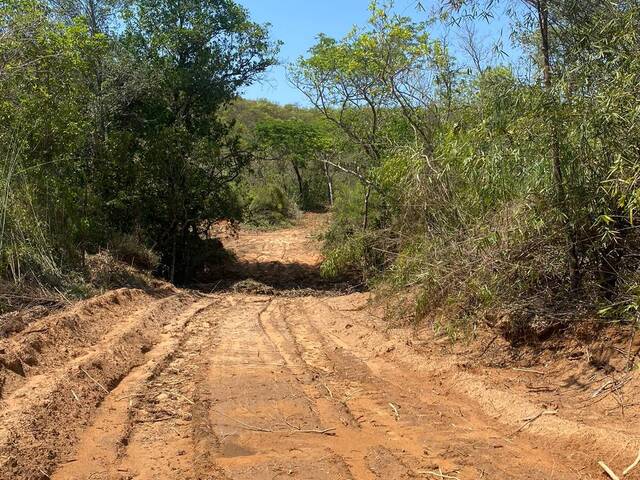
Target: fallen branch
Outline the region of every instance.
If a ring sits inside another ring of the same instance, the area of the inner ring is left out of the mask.
[[[399,421],[400,417],[400,415],[398,409],[393,403],[389,402],[389,405],[393,411],[395,416],[396,421]]]
[[[328,435],[332,436],[336,436],[335,428],[320,429],[301,429],[300,427],[293,425],[285,419],[285,424],[290,427],[294,431],[291,433],[311,433]]]
[[[175,391],[169,390],[168,392],[181,398],[185,400],[192,405],[195,405],[195,402],[187,397]]]
[[[633,376],[631,375],[618,381],[614,380],[609,380],[600,387],[595,391],[591,398],[596,400],[591,403],[592,405],[607,397],[610,394],[618,391],[622,389],[628,382],[632,380]],[[606,392],[606,394],[597,399],[601,394]]]
[[[623,476],[625,476],[630,472],[639,464],[640,464],[640,452],[639,450],[638,455],[635,461],[623,471]]]
[[[136,418],[135,423],[156,423],[174,419],[179,418],[178,416],[172,415],[162,417],[145,419],[137,419]]]
[[[325,429],[294,429],[293,433],[314,434],[321,434],[325,435],[334,436],[336,435],[335,430],[337,429],[333,428],[327,428]]]
[[[513,368],[514,371],[518,371],[528,373],[532,373],[540,375],[545,375],[546,373],[542,371],[532,369],[520,368]]]
[[[596,390],[592,396],[592,398],[596,398],[603,391],[609,386],[613,384],[614,382],[613,380],[609,380],[606,382],[600,387]]]
[[[100,388],[106,393],[109,394],[110,392],[101,384],[96,380],[85,370],[81,367],[79,367],[82,372]]]
[[[612,480],[620,480],[618,476],[602,461],[599,461],[598,464],[607,474],[611,479]]]
[[[229,419],[237,423],[244,428],[251,431],[270,433],[273,433],[274,430],[255,426],[245,423],[240,420],[228,415],[223,413],[219,410],[213,409],[213,411],[224,417]]]
[[[498,338],[499,336],[500,335],[496,334],[485,347],[482,352],[478,355],[478,359],[482,357],[486,354],[489,349]]]
[[[421,471],[417,471],[417,473],[435,476],[443,479],[454,480],[459,480],[459,477],[452,476],[444,474],[440,472],[424,470],[419,470]]]
[[[557,415],[558,411],[556,410],[545,410],[531,417],[524,419],[524,424],[517,430],[509,436],[513,436],[520,432],[525,428],[530,425],[534,422],[541,417],[545,415]]]
[[[327,385],[323,383],[324,384],[322,384],[327,391],[331,399],[334,399],[333,393],[332,392]]]
[[[27,331],[26,330],[25,334],[29,334],[38,333],[44,332],[49,330],[49,327],[45,327],[41,328]]]

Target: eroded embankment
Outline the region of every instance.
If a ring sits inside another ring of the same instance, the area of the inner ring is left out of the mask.
[[[142,362],[157,340],[161,328],[193,300],[192,296],[172,289],[164,289],[151,293],[135,290],[122,289],[78,304],[66,311],[43,318],[31,324],[24,330],[8,338],[0,340],[0,387],[0,478],[46,478],[56,464],[72,450],[81,432],[100,403],[131,369]]]

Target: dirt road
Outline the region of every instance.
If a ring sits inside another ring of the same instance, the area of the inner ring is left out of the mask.
[[[318,218],[308,216],[300,226],[283,231],[246,233],[228,243],[259,280],[272,286],[263,295],[235,290],[208,294],[167,289],[152,293],[128,290],[117,291],[32,323],[24,330],[0,342],[0,479],[203,479],[521,479],[549,479],[604,478],[596,462],[604,459],[616,470],[631,462],[640,446],[632,409],[625,420],[573,418],[567,406],[572,392],[563,390],[554,404],[535,403],[540,398],[523,396],[510,380],[532,376],[539,382],[556,382],[555,376],[543,379],[536,373],[521,371],[491,383],[482,372],[437,352],[441,349],[417,343],[414,330],[387,331],[365,293],[334,295],[330,289],[318,289],[316,267],[320,258],[313,236]],[[317,292],[291,290],[286,275],[294,275]]]

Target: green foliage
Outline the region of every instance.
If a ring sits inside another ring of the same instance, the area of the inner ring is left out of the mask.
[[[632,317],[638,306],[637,217],[639,172],[636,87],[640,78],[638,57],[640,9],[636,2],[529,2],[530,11],[507,5],[524,52],[531,52],[532,77],[517,76],[509,66],[484,67],[478,58],[476,71],[465,68],[429,31],[436,18],[420,24],[395,13],[392,7],[372,3],[370,22],[338,40],[320,36],[316,45],[293,67],[292,79],[321,114],[340,130],[352,149],[342,148],[336,161],[357,189],[337,196],[333,224],[326,237],[325,275],[356,271],[369,281],[400,295],[398,310],[414,318],[436,317],[442,312],[464,320],[451,328],[465,331],[482,313],[506,311],[513,322],[507,330],[515,336],[549,331],[579,308]],[[498,2],[443,2],[443,21],[489,19]],[[414,303],[407,313],[406,290],[413,292]],[[542,18],[552,26],[545,30]]]
[[[319,156],[330,148],[330,141],[321,125],[316,123],[309,123],[295,118],[286,120],[274,119],[266,120],[257,124],[255,131],[258,151],[262,154],[269,157],[283,168],[292,168],[297,186],[297,200],[303,210],[312,210],[319,207],[326,199],[325,191],[318,196],[312,185],[321,174],[317,167],[320,162]]]
[[[261,227],[283,226],[288,224],[295,218],[296,214],[295,206],[282,189],[274,185],[267,185],[257,187],[250,192],[245,216],[250,224]]]
[[[335,168],[325,162],[339,157],[342,153],[338,142],[342,139],[338,131],[315,111],[294,106],[280,106],[264,101],[237,100],[227,108],[226,115],[234,121],[234,132],[238,134],[242,145],[252,150],[254,155],[253,161],[249,169],[244,171],[241,177],[244,192],[250,192],[267,184],[277,186],[303,211],[322,211],[331,205]],[[251,199],[245,199],[245,203],[249,203]]]
[[[64,277],[69,272],[81,270],[85,253],[110,245],[147,268],[155,268],[157,260],[152,253],[131,241],[133,234],[153,244],[163,266],[160,270],[176,281],[188,280],[200,257],[193,249],[203,247],[200,238],[209,221],[240,216],[241,208],[234,184],[252,157],[220,114],[224,106],[274,62],[279,44],[269,41],[267,27],[250,21],[247,11],[231,0],[177,0],[116,2],[102,1],[94,2],[91,16],[72,2],[51,3],[37,0],[11,0],[0,3],[0,196],[0,275],[17,281]]]
[[[361,234],[356,234],[346,238],[344,242],[330,249],[321,267],[321,275],[326,278],[340,278],[355,273],[361,273],[363,269],[366,249],[366,238]]]
[[[375,274],[380,272],[382,258],[376,247],[377,234],[361,230],[363,213],[362,197],[364,193],[364,188],[360,183],[347,182],[340,186],[336,196],[335,208],[332,213],[332,223],[325,235],[325,258],[321,270],[322,275],[328,278],[337,278],[345,276],[358,277],[364,281],[372,278]],[[372,209],[375,214],[371,220],[374,226],[381,224],[379,198],[375,195],[372,200]]]

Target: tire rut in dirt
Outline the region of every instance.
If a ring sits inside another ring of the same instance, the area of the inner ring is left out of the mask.
[[[78,452],[91,451],[79,461],[55,473],[54,479],[73,479],[96,478],[115,479],[176,478],[195,479],[193,463],[198,448],[194,448],[194,431],[201,405],[195,395],[198,384],[198,377],[203,366],[202,352],[207,350],[215,339],[215,325],[208,320],[208,312],[221,307],[224,302],[217,298],[210,297],[194,303],[165,327],[161,342],[150,352],[148,362],[133,373],[127,393],[119,392],[119,397],[111,399],[113,405],[105,404],[104,418],[98,418],[98,422],[90,427],[78,448]],[[94,439],[96,433],[114,428],[119,427],[120,433],[95,448]]]
[[[310,377],[304,379],[306,372],[287,362],[276,345],[263,329],[260,317],[271,318],[273,298],[265,297],[252,297],[234,296],[237,306],[221,326],[219,347],[211,353],[212,361],[208,381],[213,401],[210,413],[211,423],[220,442],[220,450],[215,461],[226,473],[227,477],[235,479],[271,479],[275,476],[314,479],[353,479],[343,458],[335,453],[329,445],[336,438],[322,433],[329,426],[323,424],[314,401],[303,384],[310,382]]]
[[[543,449],[525,440],[504,441],[504,432],[480,411],[475,411],[468,400],[429,395],[421,382],[430,381],[411,372],[403,372],[395,368],[370,370],[367,356],[356,357],[357,349],[350,349],[336,339],[327,328],[316,321],[331,314],[315,297],[279,302],[273,309],[264,327],[289,363],[313,372],[312,379],[324,397],[316,395],[315,401],[324,423],[333,422],[338,425],[338,439],[332,444],[336,452],[350,452],[348,462],[355,478],[399,478],[416,476],[425,471],[453,471],[462,478],[473,478],[489,474],[491,478],[511,478],[520,471],[520,478],[547,478],[561,459],[551,454],[544,459]],[[361,425],[354,430],[341,416],[335,404],[342,404]],[[497,448],[511,459],[504,467],[494,460]],[[387,458],[385,462],[373,461],[380,456]]]
[[[5,400],[4,408],[0,414],[0,479],[48,479],[56,465],[70,459],[81,432],[89,423],[101,403],[131,370],[144,362],[146,353],[154,343],[161,328],[171,316],[191,301],[189,295],[180,294],[149,302],[151,297],[146,297],[146,306],[139,308],[132,316],[116,316],[116,321],[109,324],[110,328],[97,343],[90,344],[84,351],[64,365],[45,371],[31,377]],[[69,324],[62,322],[52,323],[52,328],[67,329]],[[92,302],[94,311],[105,308],[98,303]],[[82,323],[90,322],[86,318],[80,317]]]

